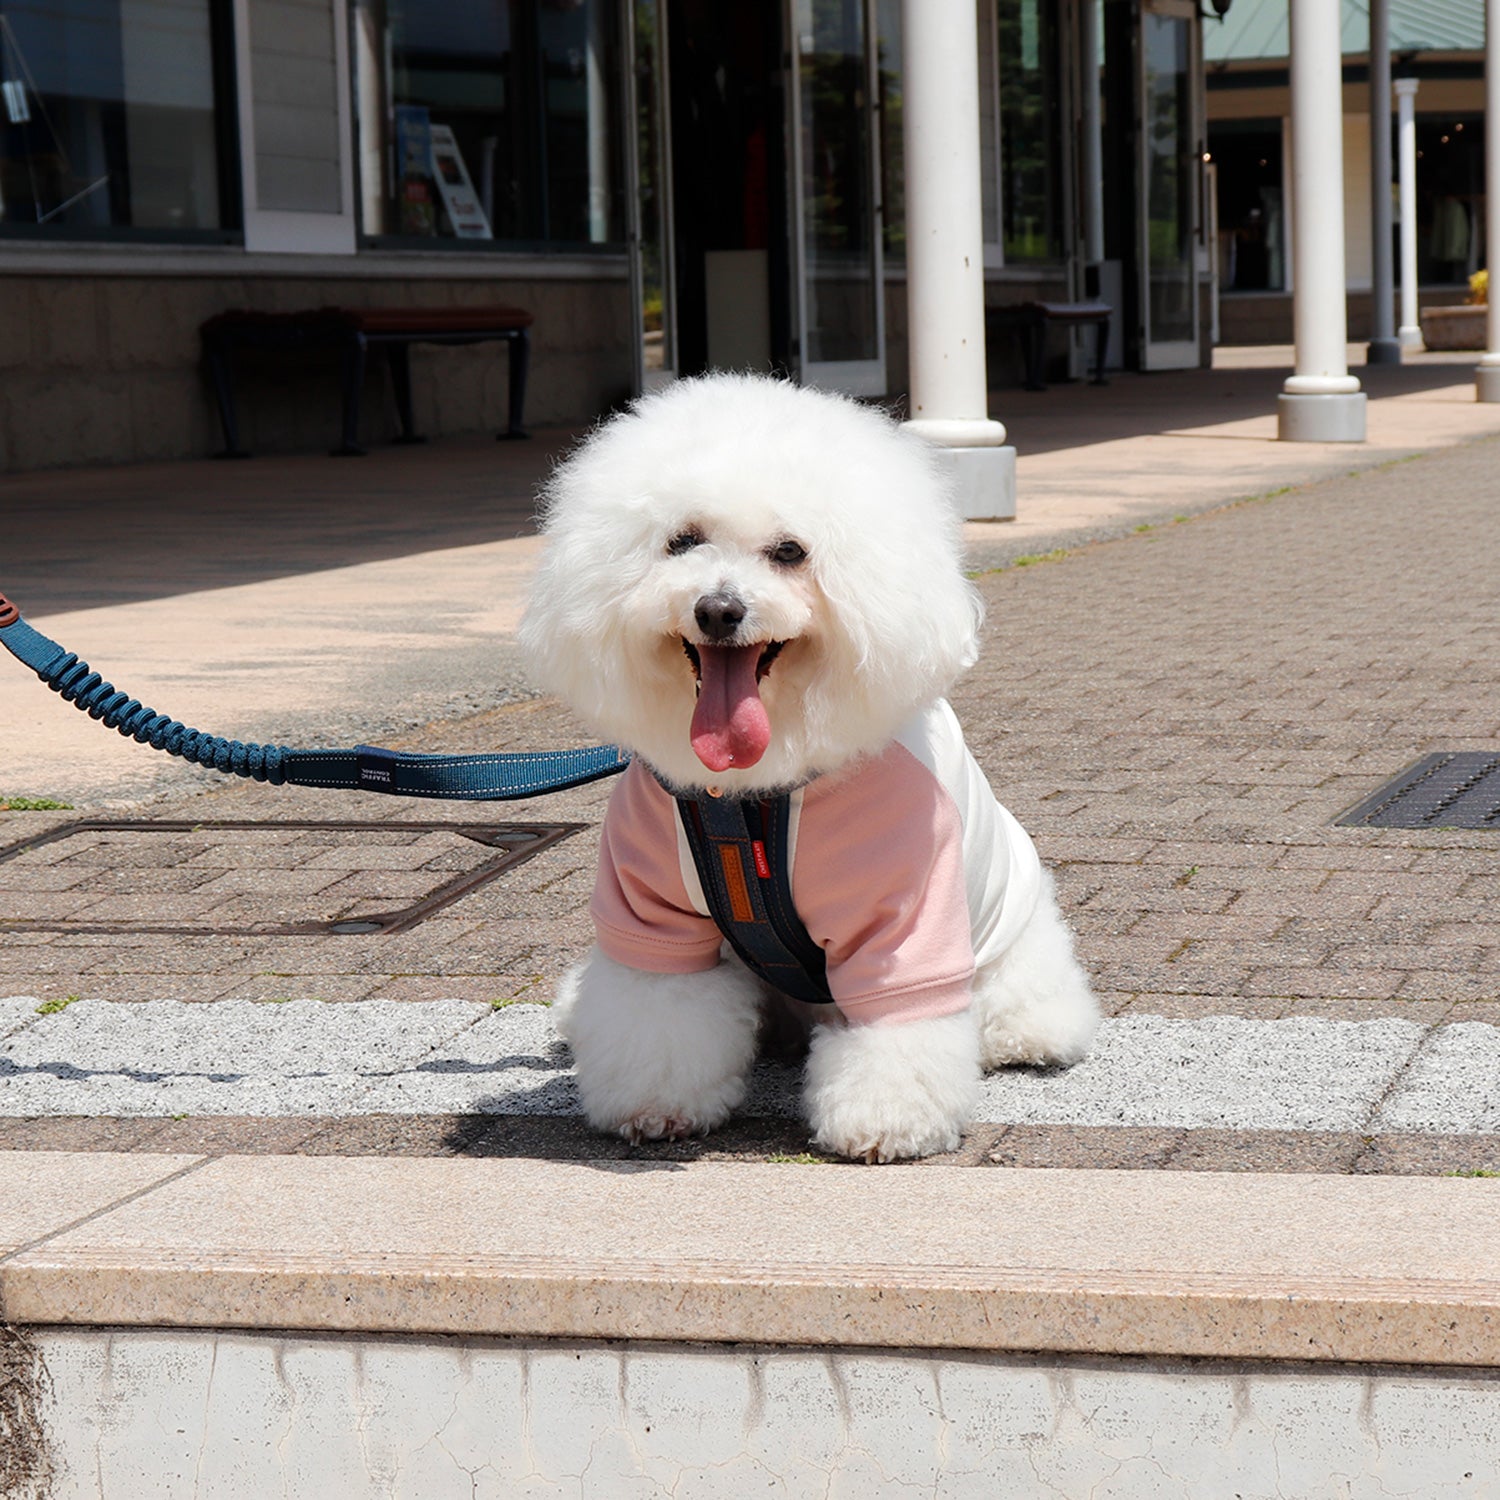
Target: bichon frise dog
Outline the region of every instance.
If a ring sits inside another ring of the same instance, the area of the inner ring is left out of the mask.
[[[573,1050],[583,1105],[593,1126],[637,1140],[681,1137],[717,1127],[743,1102],[765,1004],[777,992],[812,1022],[805,1101],[817,1146],[850,1157],[884,1161],[955,1149],[975,1102],[981,1070],[1009,1063],[1068,1064],[1086,1055],[1099,1014],[1032,841],[990,792],[943,694],[976,656],[981,603],[961,572],[959,526],[937,454],[879,413],[849,400],[758,377],[718,375],[679,382],[606,423],[557,469],[544,497],[545,552],[521,634],[541,682],[634,757],[608,805],[593,907],[598,945],[566,979],[556,1005],[558,1029]]]

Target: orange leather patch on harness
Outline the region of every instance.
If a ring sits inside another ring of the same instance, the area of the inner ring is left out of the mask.
[[[718,844],[718,850],[733,917],[736,922],[752,922],[755,918],[739,848],[735,844]]]

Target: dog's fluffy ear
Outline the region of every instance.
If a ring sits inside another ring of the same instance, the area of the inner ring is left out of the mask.
[[[608,721],[610,703],[622,695],[642,697],[650,685],[638,680],[639,644],[631,642],[617,604],[644,580],[659,554],[660,528],[653,499],[656,486],[637,452],[641,420],[638,406],[600,425],[555,470],[542,491],[540,517],[546,545],[520,629],[520,640],[538,684],[564,698],[584,719],[596,725]]]
[[[882,414],[847,402],[851,440],[859,427],[865,440],[841,462],[842,475],[828,477],[842,486],[848,513],[828,519],[835,528],[834,545],[820,549],[819,581],[834,606],[833,616],[847,636],[857,670],[868,678],[867,693],[889,702],[906,698],[912,708],[941,696],[976,659],[983,608],[978,592],[963,576],[961,524],[953,494],[953,480],[943,455],[923,440],[901,431]]]

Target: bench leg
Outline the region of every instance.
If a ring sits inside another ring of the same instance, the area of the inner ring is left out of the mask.
[[[207,354],[225,446],[216,457],[227,459],[247,459],[251,455],[240,447],[238,435],[232,383],[232,372],[230,351],[224,343],[216,340],[208,346]]]
[[[332,451],[332,456],[363,456],[366,452],[358,443],[358,417],[367,359],[367,342],[363,334],[355,332],[343,343],[342,444]]]
[[[425,438],[415,432],[412,403],[409,352],[410,346],[404,342],[392,342],[388,347],[389,364],[401,433],[395,441],[404,444],[419,444],[425,442]]]
[[[530,437],[522,426],[529,364],[529,331],[522,328],[508,340],[509,365],[508,370],[508,428],[497,436],[501,440],[518,440]]]
[[[1109,319],[1105,318],[1096,323],[1095,373],[1091,384],[1098,386],[1106,386],[1108,382],[1105,376],[1106,361],[1109,337]]]
[[[1029,391],[1043,391],[1047,388],[1044,378],[1046,343],[1046,321],[1042,316],[1027,319],[1020,325],[1025,363],[1025,379],[1023,388]]]

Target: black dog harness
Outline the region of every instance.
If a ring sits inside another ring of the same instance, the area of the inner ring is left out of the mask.
[[[809,1003],[831,1003],[824,950],[809,935],[793,905],[790,874],[790,793],[767,799],[685,795],[667,787],[676,802],[710,914],[728,943],[752,971],[782,993]]]

